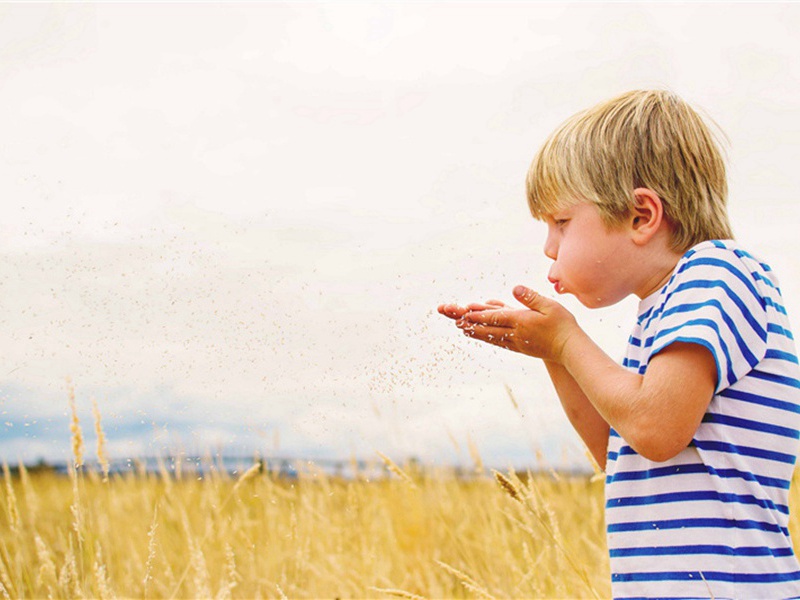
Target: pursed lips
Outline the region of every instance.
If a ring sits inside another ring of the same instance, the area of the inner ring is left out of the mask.
[[[564,289],[561,283],[558,279],[553,278],[552,276],[548,275],[548,281],[553,284],[556,293],[560,294],[564,293]]]

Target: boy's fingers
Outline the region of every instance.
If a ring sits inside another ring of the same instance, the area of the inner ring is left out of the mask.
[[[541,311],[547,301],[547,299],[543,297],[535,291],[522,285],[519,285],[514,288],[513,293],[516,299],[529,308],[536,311]]]
[[[438,312],[443,315],[452,318],[456,319],[461,317],[469,311],[465,308],[455,304],[443,304],[438,306]]]
[[[470,323],[486,325],[498,327],[509,327],[511,323],[507,313],[499,309],[495,309],[493,310],[489,310],[473,312],[469,312],[464,315],[464,320]]]
[[[485,342],[504,347],[508,347],[511,339],[514,335],[513,331],[503,327],[498,327],[476,324],[467,324],[461,327],[465,335]]]
[[[501,307],[495,304],[485,303],[478,303],[474,303],[468,304],[466,308],[471,311],[495,310]]]

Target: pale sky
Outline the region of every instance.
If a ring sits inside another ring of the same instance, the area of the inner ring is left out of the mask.
[[[511,287],[521,282],[549,293],[542,226],[530,218],[523,195],[526,170],[543,137],[573,113],[630,88],[671,88],[714,119],[729,137],[730,209],[736,235],[750,250],[772,264],[781,281],[790,318],[800,314],[800,168],[800,78],[798,73],[800,5],[717,3],[328,3],[289,4],[0,4],[0,193],[4,214],[0,222],[0,456],[8,461],[69,458],[67,377],[73,380],[86,438],[92,438],[91,404],[97,401],[114,458],[153,455],[178,449],[326,458],[415,456],[429,462],[469,462],[469,439],[493,466],[536,464],[537,448],[553,463],[587,464],[539,362],[468,341],[434,310],[439,302],[511,298]],[[610,355],[619,357],[635,314],[635,298],[603,311],[588,311],[567,297],[564,302]]]

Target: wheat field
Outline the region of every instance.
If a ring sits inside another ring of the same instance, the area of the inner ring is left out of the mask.
[[[381,453],[369,469],[353,465],[355,475],[344,478],[305,462],[292,477],[268,469],[256,456],[251,467],[233,475],[210,458],[200,471],[182,470],[180,460],[147,470],[142,463],[127,472],[110,472],[99,413],[94,409],[97,457],[92,466],[84,464],[84,441],[71,392],[73,458],[66,474],[3,465],[3,483],[0,493],[0,598],[605,598],[611,593],[603,520],[603,476],[565,476],[555,472],[521,473],[486,470],[477,452],[473,453],[474,468],[468,473],[410,463],[399,465]],[[800,534],[796,517],[789,524],[794,540]],[[792,485],[791,506],[797,506],[797,485]]]
[[[309,464],[292,480],[261,469],[260,463],[234,478],[212,465],[203,474],[135,471],[105,477],[101,470],[70,469],[69,476],[4,467],[0,521],[0,597],[9,598],[604,598],[610,593],[602,511],[602,478],[566,477],[555,473],[520,476],[512,472],[476,472],[465,477],[450,470],[396,465],[386,457],[385,476],[344,478],[328,475]],[[800,533],[796,518],[789,524],[794,540]],[[792,508],[797,505],[797,487],[792,487]]]
[[[522,478],[513,473],[478,473],[466,478],[447,470],[397,466],[387,458],[386,476],[370,480],[364,476],[342,479],[308,467],[293,480],[253,467],[236,479],[212,467],[204,475],[136,472],[105,476],[97,470],[70,469],[70,476],[5,469],[0,518],[0,595],[6,598],[284,598],[382,598],[603,597],[608,595],[608,569],[602,527],[602,481],[546,475]]]

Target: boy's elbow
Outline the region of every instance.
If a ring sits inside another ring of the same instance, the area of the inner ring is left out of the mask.
[[[638,454],[651,461],[659,463],[668,461],[682,452],[687,446],[676,447],[675,445],[653,445],[652,447],[648,446],[638,449],[634,447]]]
[[[645,458],[654,462],[665,462],[675,457],[688,447],[692,440],[692,436],[687,436],[661,428],[661,430],[656,430],[652,429],[644,431],[641,435],[634,436],[630,443],[631,446],[637,453]]]

